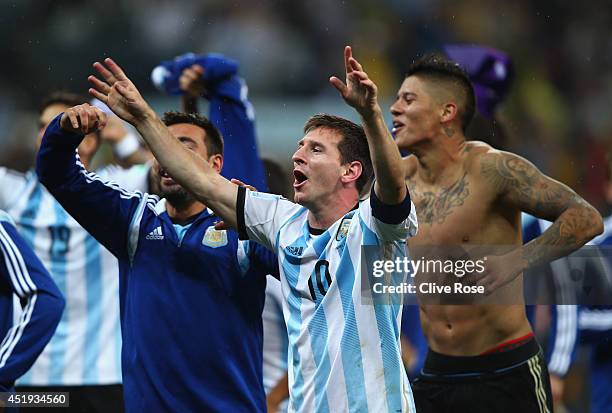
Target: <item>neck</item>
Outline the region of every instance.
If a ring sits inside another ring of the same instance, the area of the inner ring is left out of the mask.
[[[359,197],[357,193],[351,194],[346,193],[345,196],[338,196],[332,201],[323,203],[323,202],[316,206],[308,206],[309,211],[308,218],[308,223],[311,228],[322,229],[327,229],[335,222],[347,213],[352,210],[359,201]]]
[[[434,183],[441,177],[448,168],[462,159],[466,146],[466,142],[463,135],[456,134],[451,139],[446,136],[441,136],[425,142],[410,150],[417,157],[419,174],[424,181]]]
[[[168,215],[174,223],[181,224],[186,223],[190,218],[206,209],[205,205],[201,203],[196,201],[192,201],[184,205],[179,205],[171,203],[169,200],[166,200],[166,208]]]

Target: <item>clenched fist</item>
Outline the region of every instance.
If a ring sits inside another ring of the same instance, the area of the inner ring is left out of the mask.
[[[83,103],[83,104],[72,107],[66,110],[62,115],[60,121],[60,125],[63,130],[75,133],[79,133],[85,135],[101,130],[106,125],[107,119],[106,114],[96,107],[92,106],[87,103]]]

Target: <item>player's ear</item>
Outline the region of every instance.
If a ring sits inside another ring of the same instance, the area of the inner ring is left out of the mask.
[[[220,154],[216,154],[209,157],[208,161],[212,168],[218,173],[220,173],[222,169],[223,165],[223,156]]]
[[[348,183],[356,181],[360,177],[363,172],[363,167],[360,161],[353,161],[344,165],[344,172],[341,179],[343,183]]]
[[[458,109],[456,103],[451,101],[452,102],[449,102],[445,103],[441,110],[441,114],[440,119],[441,123],[446,123],[452,121],[456,119],[458,115]]]

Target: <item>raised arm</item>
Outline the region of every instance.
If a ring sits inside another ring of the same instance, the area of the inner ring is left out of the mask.
[[[92,76],[88,78],[94,87],[89,90],[90,94],[105,103],[116,115],[135,126],[147,143],[156,158],[173,179],[186,189],[193,193],[196,198],[207,205],[229,225],[233,228],[237,228],[236,210],[237,186],[215,172],[201,157],[185,148],[171,133],[143,98],[135,86],[116,63],[111,59],[104,59],[105,66],[98,62],[94,63],[94,67],[102,77],[104,81]]]
[[[384,121],[381,109],[377,100],[377,87],[364,71],[360,63],[352,57],[351,46],[346,46],[344,53],[346,76],[346,83],[336,77],[331,77],[330,82],[340,93],[346,103],[354,108],[360,115],[367,138],[376,180],[374,189],[378,198],[385,204],[393,205],[401,203],[405,198],[407,194],[401,155],[397,146],[394,142]]]
[[[118,258],[128,258],[128,232],[135,213],[143,209],[152,198],[139,192],[129,192],[122,189],[115,184],[107,182],[85,169],[79,160],[76,150],[85,134],[93,132],[104,126],[107,117],[100,110],[87,104],[83,104],[68,109],[52,121],[46,129],[37,158],[36,171],[40,181],[76,221]]]

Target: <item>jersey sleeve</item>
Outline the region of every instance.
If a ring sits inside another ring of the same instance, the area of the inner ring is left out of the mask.
[[[237,199],[237,210],[238,232],[241,239],[248,239],[257,242],[272,251],[276,251],[278,234],[283,224],[287,222],[290,218],[306,212],[306,208],[291,202],[279,195],[251,191],[243,187],[239,187]]]
[[[359,204],[359,213],[361,218],[369,229],[373,231],[383,242],[390,242],[404,240],[417,234],[418,225],[415,208],[410,198],[409,192],[407,192],[405,199],[400,203],[396,205],[388,205],[381,202],[376,195],[373,184],[370,197]]]
[[[26,372],[33,364],[52,336],[60,320],[65,304],[64,298],[39,259],[20,236],[4,214],[0,212],[0,275],[3,284],[8,286],[18,298],[23,309],[22,314],[3,339],[0,351],[0,391],[6,391],[14,385],[14,381]]]
[[[157,197],[144,194],[138,191],[130,192],[111,182],[105,181],[97,175],[86,170],[80,161],[76,149],[83,138],[82,135],[66,132],[60,128],[60,114],[47,127],[37,158],[37,173],[40,181],[76,221],[118,258],[123,259],[128,258],[128,239],[133,236],[131,223],[133,218],[142,212],[147,203],[158,201]]]

